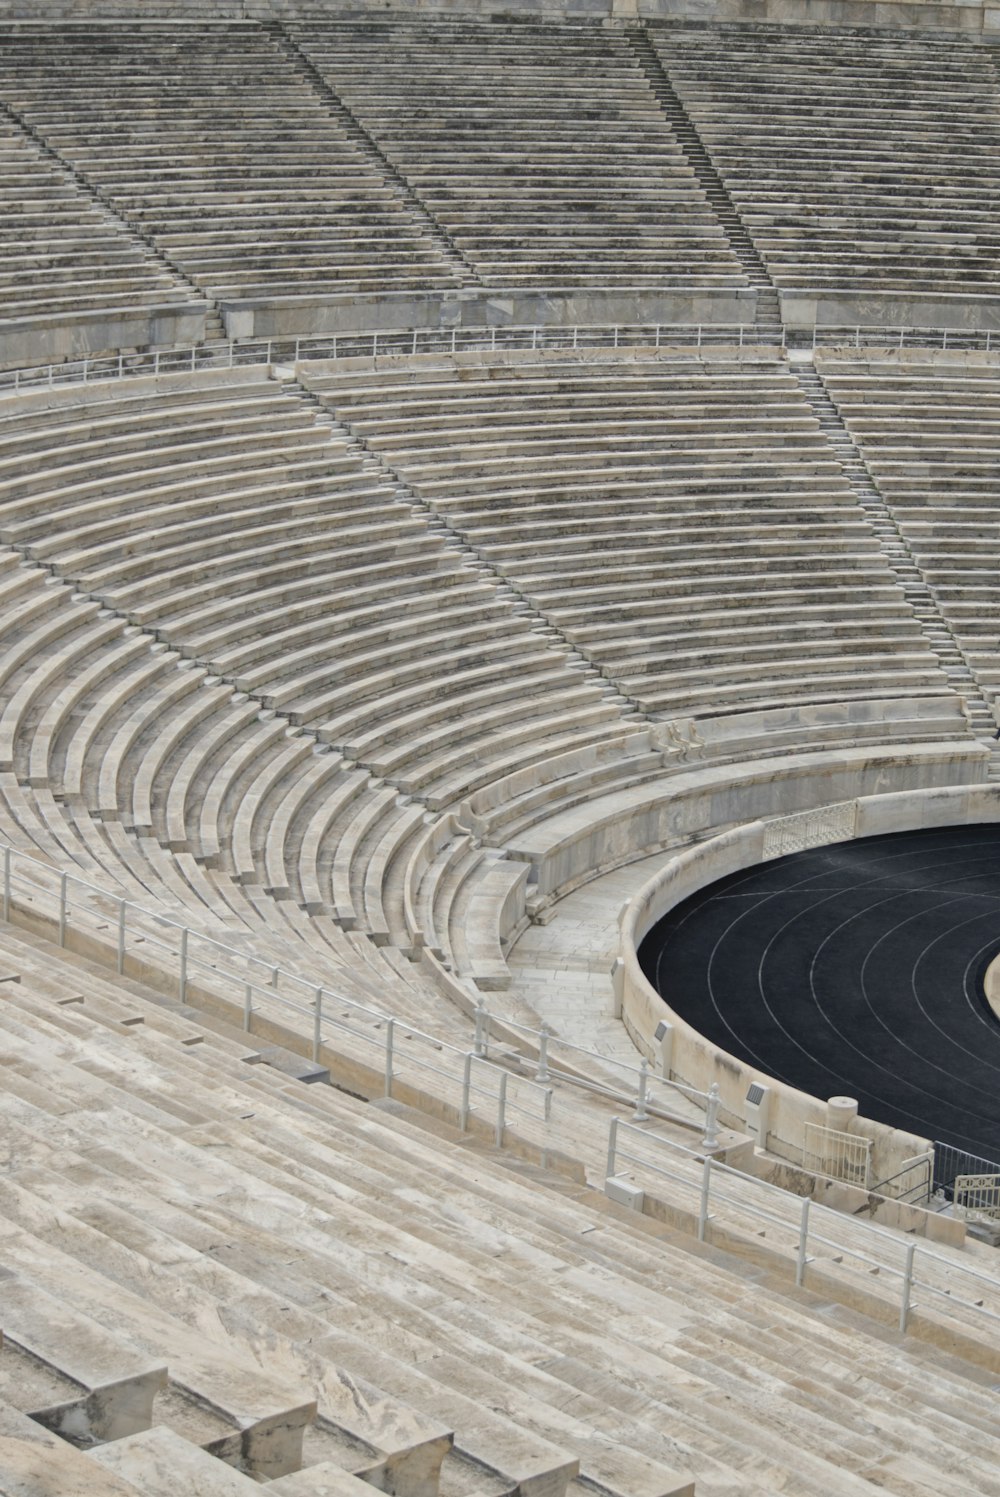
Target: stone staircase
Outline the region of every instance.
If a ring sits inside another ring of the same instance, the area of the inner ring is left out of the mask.
[[[780,304],[773,282],[734,203],[699,134],[674,87],[666,70],[644,27],[628,27],[625,34],[715,215],[723,226],[730,245],[757,294],[756,334],[761,342],[782,344],[783,332]]]

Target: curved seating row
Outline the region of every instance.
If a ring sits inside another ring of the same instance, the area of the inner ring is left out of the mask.
[[[746,284],[744,272],[623,37],[599,26],[452,17],[434,20],[394,17],[358,23],[291,23],[289,32],[406,179],[488,286],[733,286]]]
[[[7,206],[0,227],[0,320],[41,319],[58,323],[85,311],[190,303],[191,291],[141,243],[112,222],[81,189],[69,173],[45,157],[38,146],[5,116],[0,115],[0,191]]]
[[[669,716],[783,708],[802,700],[861,699],[947,692],[947,684],[817,422],[782,363],[665,357],[590,361],[545,355],[512,363],[452,364],[432,359],[403,367],[368,371],[309,366],[305,381],[364,442],[643,712]]]
[[[649,27],[658,55],[776,284],[783,289],[995,293],[1000,281],[1000,240],[989,201],[996,184],[998,82],[988,46],[949,35],[946,46],[928,33],[761,25],[697,27]]]
[[[398,195],[374,153],[362,151],[265,30],[258,25],[115,21],[90,25],[21,25],[5,30],[0,51],[0,94],[46,143],[207,294],[216,297],[448,288],[462,283],[443,251]]]

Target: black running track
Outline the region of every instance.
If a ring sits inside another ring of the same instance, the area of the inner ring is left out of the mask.
[[[647,975],[675,1011],[715,1044],[768,1074],[819,1097],[848,1095],[858,1099],[861,1114],[993,1160],[1000,1160],[1000,1025],[984,999],[982,981],[986,966],[1000,948],[1000,827],[972,826],[865,839],[789,856],[739,873],[706,888],[665,917],[645,938],[639,955]]]

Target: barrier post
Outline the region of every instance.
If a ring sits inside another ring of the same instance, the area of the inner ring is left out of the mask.
[[[391,1098],[392,1094],[393,1074],[394,1030],[394,1021],[391,1017],[387,1020],[386,1031],[385,1062],[385,1075],[384,1094],[386,1098]]]
[[[539,1033],[539,1045],[538,1064],[535,1079],[539,1082],[546,1082],[550,1079],[548,1069],[548,1041],[550,1032],[547,1024],[543,1021]]]
[[[484,1058],[488,1057],[488,1022],[489,1018],[484,999],[480,997],[477,1003],[475,1014],[475,1029],[474,1050],[476,1055]]]
[[[473,1052],[467,1052],[464,1057],[463,1071],[462,1094],[459,1123],[460,1131],[466,1131],[470,1111],[471,1071],[473,1059]]]
[[[125,969],[126,939],[126,906],[125,899],[119,899],[116,960],[116,971],[118,975],[123,975]]]
[[[709,1217],[708,1211],[710,1194],[710,1181],[712,1158],[708,1154],[704,1160],[701,1185],[697,1236],[699,1241],[704,1242],[707,1224]]]
[[[179,959],[180,963],[178,993],[180,1003],[185,1003],[187,994],[187,965],[188,943],[188,927],[181,927]]]
[[[502,1147],[505,1127],[506,1099],[508,1076],[507,1072],[502,1072],[500,1077],[496,1131],[495,1136],[495,1143],[497,1147]]]
[[[807,1196],[803,1201],[800,1219],[800,1226],[795,1281],[798,1288],[803,1286],[807,1261],[808,1226],[811,1199]]]
[[[636,1108],[632,1118],[635,1122],[648,1121],[649,1115],[646,1104],[647,1098],[648,1074],[648,1061],[643,1056],[640,1067]]]
[[[913,1275],[913,1266],[916,1247],[916,1243],[911,1241],[907,1246],[902,1284],[899,1323],[899,1334],[906,1334],[909,1316],[911,1309],[911,1299]]]
[[[709,1090],[708,1100],[706,1111],[705,1134],[701,1146],[705,1151],[710,1152],[718,1148],[718,1112],[721,1099],[718,1084],[713,1082]]]
[[[319,1062],[322,1039],[322,1002],[323,990],[320,986],[315,989],[313,1031],[313,1062]]]
[[[616,1116],[611,1119],[609,1130],[607,1158],[605,1177],[610,1178],[615,1172],[619,1118]]]

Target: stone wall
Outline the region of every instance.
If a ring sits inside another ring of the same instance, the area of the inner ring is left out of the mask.
[[[977,0],[966,3],[937,3],[933,0],[506,0],[504,13],[530,14],[553,19],[567,17],[605,21],[694,19],[841,26],[864,26],[939,29],[1000,38],[1000,5]],[[134,0],[0,0],[0,18],[36,20],[45,19],[130,18],[141,14],[144,19],[264,19],[279,17],[365,14],[412,10],[430,14],[496,14],[496,0],[341,0],[181,0],[162,0],[141,8]]]

